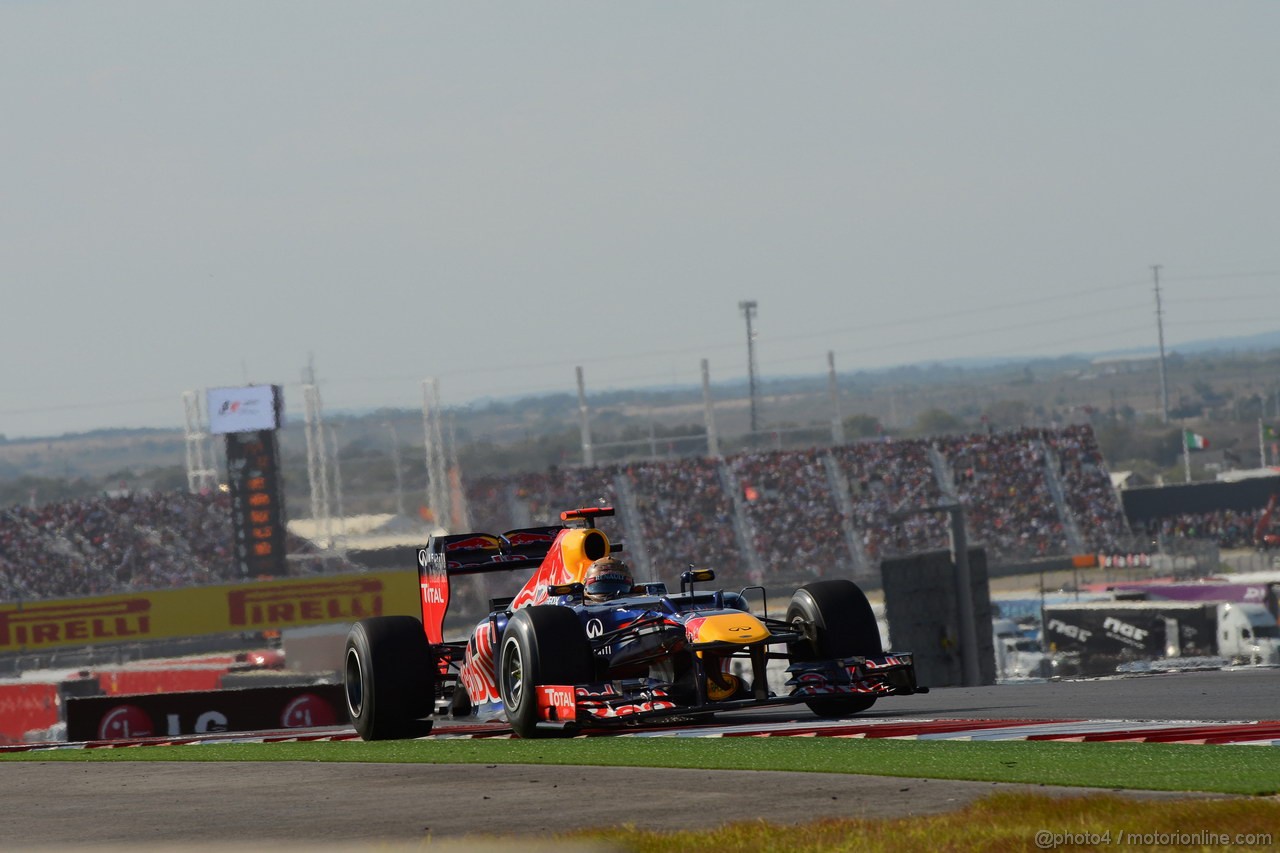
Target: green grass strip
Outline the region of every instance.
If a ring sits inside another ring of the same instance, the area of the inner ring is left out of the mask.
[[[107,749],[33,751],[3,755],[0,761],[297,761],[412,763],[556,764],[754,770],[803,771],[1133,789],[1273,795],[1280,791],[1280,749],[1271,747],[1119,743],[944,742],[816,738],[661,738],[582,738],[570,740],[476,740],[448,739],[367,743],[333,742],[259,744],[210,744]]]
[[[724,853],[912,853],[916,851],[1111,850],[1119,851],[1188,849],[1222,851],[1274,849],[1280,838],[1280,802],[1262,799],[1140,801],[1107,795],[1060,798],[1021,794],[995,794],[962,809],[938,815],[919,815],[898,819],[829,819],[791,825],[744,821],[704,830],[667,831],[640,825],[625,828],[564,833],[556,838],[571,842],[599,842],[607,848],[642,853],[682,853],[693,849]]]

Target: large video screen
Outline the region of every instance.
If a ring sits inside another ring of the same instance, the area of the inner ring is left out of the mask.
[[[214,435],[278,429],[280,425],[280,413],[282,409],[282,397],[280,385],[263,385],[257,386],[218,388],[207,389],[207,408],[210,431]]]

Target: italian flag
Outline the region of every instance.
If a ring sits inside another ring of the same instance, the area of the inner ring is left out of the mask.
[[[1204,450],[1209,448],[1210,444],[1209,439],[1190,430],[1184,430],[1184,437],[1185,447],[1190,450]]]

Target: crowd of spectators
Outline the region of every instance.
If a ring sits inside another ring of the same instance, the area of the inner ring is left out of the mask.
[[[842,446],[833,450],[834,457],[849,486],[855,530],[862,532],[862,544],[868,558],[874,562],[883,557],[948,547],[949,539],[949,522],[945,515],[934,513],[906,514],[919,507],[938,505],[944,501],[930,456],[930,445],[924,440],[886,440]]]
[[[235,578],[232,556],[232,527],[226,496],[196,496],[177,491],[64,501],[33,508],[14,506],[0,510],[0,600],[40,599],[179,587],[222,582]]]
[[[731,457],[728,462],[744,498],[743,505],[756,552],[766,573],[818,577],[829,574],[844,577],[853,573],[852,556],[844,532],[844,525],[823,460],[826,449],[784,452],[750,452]]]
[[[713,569],[724,579],[745,580],[746,574],[736,536],[733,504],[722,486],[717,460],[706,458],[683,458],[676,460],[640,463],[627,466],[625,473],[631,486],[642,527],[642,543],[647,552],[648,561],[659,578],[667,581],[690,564]]]
[[[1064,518],[1075,523],[1090,551],[1105,552],[1133,541],[1090,426],[1071,426],[1056,430],[1026,429],[926,440],[874,440],[828,449],[742,453],[720,459],[693,456],[488,478],[466,485],[472,529],[498,533],[520,527],[558,523],[562,509],[611,504],[619,514],[600,523],[614,540],[625,542],[658,577],[668,581],[688,564],[713,568],[728,582],[752,583],[802,571],[812,577],[872,571],[883,557],[948,546],[947,515],[912,511],[945,502],[952,488],[965,507],[971,544],[985,546],[993,564],[1069,554]],[[238,580],[232,553],[232,528],[226,496],[167,492],[131,494],[0,509],[0,601],[31,600],[221,583]],[[1138,536],[1211,540],[1223,548],[1249,547],[1261,510],[1177,516],[1148,522]],[[1051,480],[1061,486],[1062,506],[1055,502]]]
[[[1152,539],[1185,539],[1208,540],[1225,549],[1248,548],[1255,545],[1255,531],[1266,508],[1245,511],[1228,510],[1200,513],[1185,513],[1169,517],[1148,519],[1143,525],[1143,531]]]
[[[560,524],[560,512],[568,509],[586,507],[616,506],[618,502],[615,481],[617,474],[616,466],[601,466],[590,468],[560,468],[545,474],[541,491],[535,494],[527,486],[524,491],[531,509],[532,520],[535,525]],[[616,516],[612,521],[602,518],[600,527],[608,533],[612,532],[611,525],[620,523]]]
[[[1042,438],[1053,449],[1058,465],[1058,473],[1070,512],[1093,552],[1127,551],[1133,542],[1130,528],[1118,501],[1092,428],[1087,425],[1070,425],[1057,430],[1044,430]]]
[[[1068,554],[1064,525],[1048,484],[1044,445],[1040,429],[1024,428],[1002,432],[942,438],[936,443],[950,465],[956,491],[966,511],[969,532],[972,538],[986,546],[989,560],[996,563]]]
[[[993,564],[1071,554],[1064,515],[1081,531],[1085,550],[1106,551],[1132,539],[1089,425],[1055,430],[1021,429],[936,439],[872,440],[829,449],[745,452],[719,460],[704,458],[669,459],[517,477],[515,493],[530,517],[552,524],[552,511],[598,498],[617,503],[615,482],[629,483],[639,518],[623,521],[640,526],[632,535],[652,556],[717,567],[727,572],[748,571],[753,564],[766,574],[783,573],[800,564],[814,576],[872,570],[881,558],[949,547],[950,520],[945,512],[914,512],[921,507],[943,505],[953,493],[965,508],[970,543],[985,547]],[[1065,505],[1058,506],[1049,478],[1057,477]],[[743,513],[735,517],[734,497]]]

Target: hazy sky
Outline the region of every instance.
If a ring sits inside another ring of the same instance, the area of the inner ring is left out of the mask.
[[[182,390],[250,382],[283,382],[291,409],[300,409],[299,372],[313,352],[327,408],[419,405],[421,377],[437,376],[449,405],[488,395],[574,390],[574,365],[585,365],[588,390],[697,380],[704,356],[716,381],[746,375],[743,299],[758,300],[758,358],[763,375],[825,372],[828,349],[842,371],[950,357],[1052,354],[1156,343],[1150,264],[1163,264],[1169,343],[1280,327],[1280,2],[736,2],[17,2],[0,0],[0,360],[0,432],[13,437],[113,426],[180,425]]]

